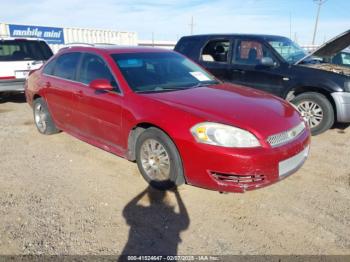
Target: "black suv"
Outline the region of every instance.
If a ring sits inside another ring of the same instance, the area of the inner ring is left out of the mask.
[[[292,102],[298,109],[309,125],[313,135],[319,134],[330,128],[336,122],[350,122],[350,68],[342,66],[331,64],[332,56],[350,45],[350,30],[328,42],[311,54],[306,54],[303,49],[286,37],[265,35],[251,35],[231,34],[186,36],[181,38],[175,47],[175,51],[183,54],[201,65],[221,80],[251,87],[268,92]]]

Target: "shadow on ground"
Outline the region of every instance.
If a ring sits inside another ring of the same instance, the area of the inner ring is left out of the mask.
[[[336,123],[332,128],[332,129],[336,129],[338,133],[345,133],[346,131],[350,131],[350,123]]]
[[[181,242],[180,233],[188,228],[190,221],[187,211],[177,190],[170,192],[159,191],[152,188],[148,187],[127,204],[123,211],[123,215],[130,228],[128,241],[125,246],[121,255],[177,255],[178,244]],[[171,205],[168,200],[168,195],[174,194],[177,202],[179,213],[175,212],[175,206]],[[148,197],[147,206],[144,205],[146,196]],[[121,256],[119,261],[124,261],[125,257]]]
[[[18,103],[25,103],[26,101],[25,94],[23,93],[0,93],[0,104],[9,102]]]

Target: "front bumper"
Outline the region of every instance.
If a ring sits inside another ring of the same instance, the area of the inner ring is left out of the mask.
[[[297,171],[303,164],[307,157],[310,141],[310,132],[307,130],[290,143],[274,148],[266,146],[256,148],[236,149],[224,148],[197,143],[186,146],[187,150],[181,152],[187,183],[192,185],[223,192],[238,192],[242,193],[246,191],[264,187],[279,181],[287,177]]]
[[[23,92],[24,90],[24,85],[25,81],[24,79],[20,79],[20,80],[0,81],[0,93],[3,92]]]
[[[337,115],[337,121],[340,122],[350,122],[350,93],[346,92],[335,92],[331,94],[335,102]]]

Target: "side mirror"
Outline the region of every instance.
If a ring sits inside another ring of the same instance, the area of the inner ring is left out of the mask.
[[[275,63],[272,58],[268,57],[263,57],[261,60],[261,65],[269,67],[274,67],[275,65]]]
[[[98,91],[98,90],[103,91],[110,91],[114,90],[114,88],[108,80],[104,79],[95,79],[89,83],[89,87]]]

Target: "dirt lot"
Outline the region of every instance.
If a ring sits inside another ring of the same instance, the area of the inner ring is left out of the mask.
[[[310,158],[299,172],[287,179],[270,187],[242,194],[222,194],[189,186],[180,187],[177,195],[173,192],[164,194],[149,189],[139,174],[136,165],[78,140],[65,133],[51,136],[40,135],[34,127],[31,110],[18,95],[0,103],[0,254],[108,254],[135,253],[154,250],[169,254],[324,254],[350,254],[350,127],[339,126],[319,136],[313,138]]]

